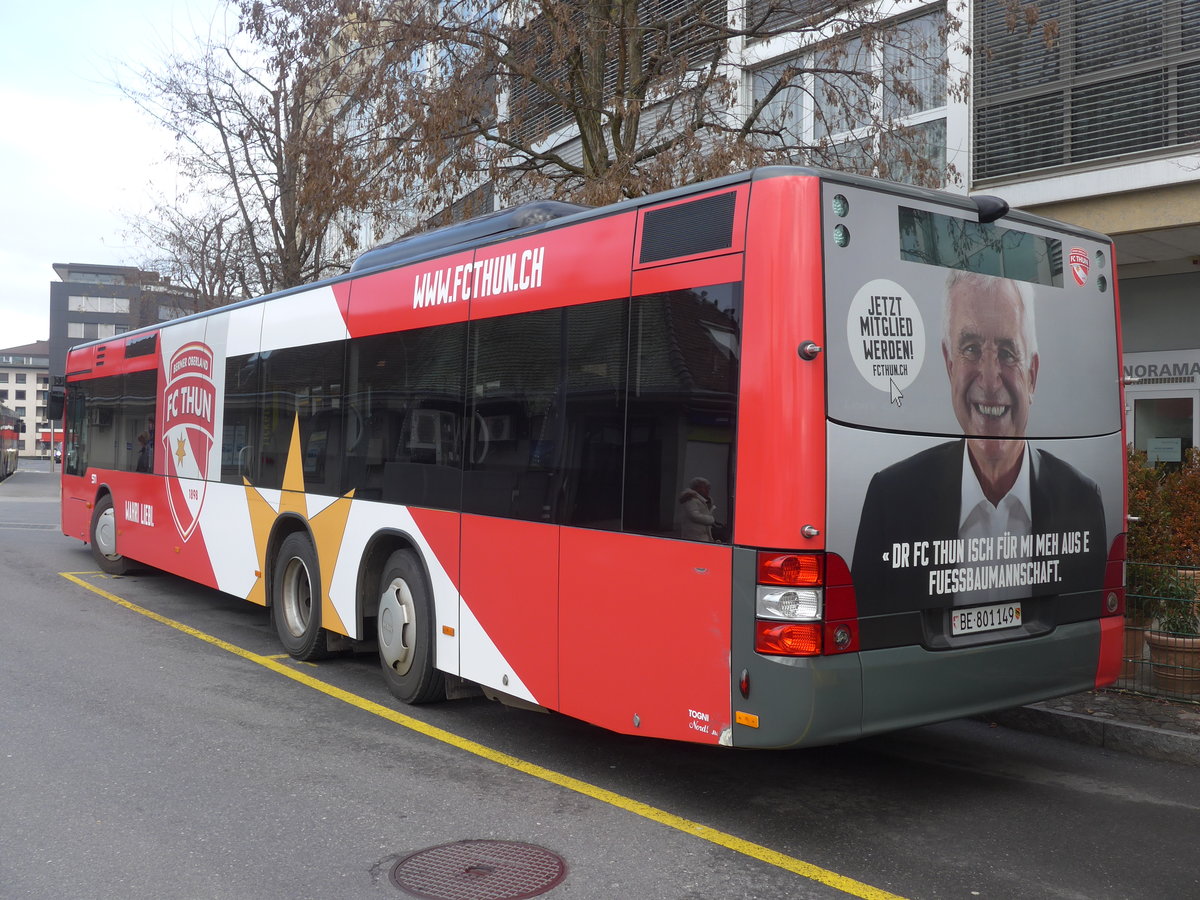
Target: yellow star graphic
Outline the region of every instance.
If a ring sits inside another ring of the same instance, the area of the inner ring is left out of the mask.
[[[281,515],[292,514],[307,520],[318,551],[321,579],[321,621],[324,628],[343,634],[350,634],[329,598],[333,569],[339,554],[354,492],[353,490],[309,518],[305,493],[298,416],[294,421],[279,503],[279,510],[275,510],[259,490],[243,478],[249,510],[257,557],[261,572],[271,531]],[[265,579],[260,574],[247,599],[261,605],[267,605]]]
[[[175,453],[180,464],[187,455],[185,448],[185,438],[180,437],[177,441],[177,449]]]

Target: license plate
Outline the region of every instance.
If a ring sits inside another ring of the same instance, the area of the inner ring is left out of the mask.
[[[951,611],[951,632],[953,636],[1017,627],[1021,625],[1022,610],[1020,602],[1013,602]]]

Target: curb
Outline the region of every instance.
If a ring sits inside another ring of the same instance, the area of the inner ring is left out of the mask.
[[[1176,732],[1109,719],[1103,719],[1088,715],[1033,705],[989,714],[985,719],[1012,729],[1042,734],[1076,742],[1165,761],[1200,766],[1200,735]]]

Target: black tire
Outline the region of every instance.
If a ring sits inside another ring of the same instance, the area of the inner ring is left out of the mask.
[[[304,533],[294,532],[284,539],[275,558],[271,590],[271,617],[281,644],[290,656],[299,660],[312,660],[328,656],[327,634],[321,626],[321,582],[317,555],[309,539]]]
[[[435,623],[434,607],[423,569],[416,555],[410,551],[400,550],[392,553],[385,564],[379,583],[380,600],[377,621],[380,661],[386,686],[394,696],[405,703],[414,705],[445,699],[444,674],[436,668]]]
[[[96,502],[93,511],[90,529],[90,548],[95,561],[102,571],[111,575],[122,575],[127,573],[131,567],[129,561],[117,552],[117,526],[115,510],[111,495],[106,494]]]

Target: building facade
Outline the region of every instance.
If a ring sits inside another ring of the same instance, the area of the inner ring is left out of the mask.
[[[70,263],[53,265],[60,282],[51,282],[49,354],[51,376],[64,376],[66,355],[70,347],[96,339],[105,338],[193,313],[200,308],[194,293],[166,281],[156,272],[142,270],[136,267]]]
[[[1120,286],[1128,419],[1133,444],[1157,459],[1177,462],[1187,448],[1200,445],[1200,68],[1200,4],[1175,0],[1044,0],[1034,5],[1041,17],[1013,28],[1004,2],[974,2],[973,165],[972,190],[1003,196],[1012,206],[1107,233],[1115,239]]]
[[[19,437],[19,456],[45,458],[50,456],[56,439],[53,430],[58,427],[49,421],[46,414],[50,383],[49,366],[49,346],[47,340],[0,350],[0,403],[15,412],[25,424],[25,433]]]
[[[868,5],[892,31],[872,44],[843,29],[813,27],[806,6],[755,0],[728,6],[733,22],[761,21],[764,15],[796,19],[796,33],[736,37],[731,60],[738,72],[740,104],[764,103],[780,72],[791,65],[809,74],[770,99],[766,117],[785,124],[783,138],[797,145],[821,144],[837,148],[836,167],[891,179],[1002,197],[1010,206],[1105,233],[1114,237],[1122,307],[1123,346],[1131,442],[1156,458],[1173,461],[1200,444],[1200,3],[1177,0],[1010,0],[878,0]],[[837,47],[837,67],[871,73],[877,94],[872,104],[837,104],[863,88],[816,74],[829,47]],[[903,127],[907,147],[892,147],[861,112],[869,106]],[[923,171],[914,171],[912,152],[924,155]]]

